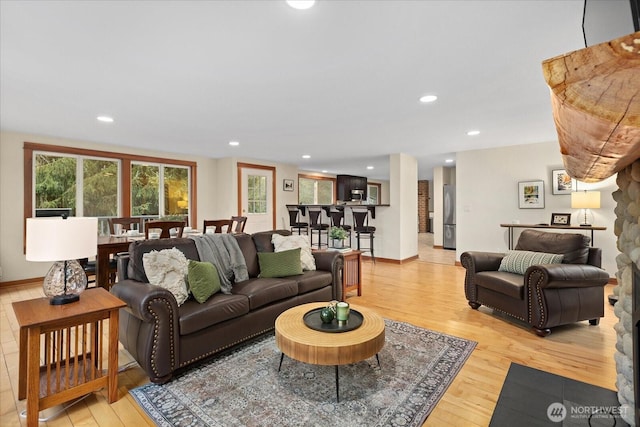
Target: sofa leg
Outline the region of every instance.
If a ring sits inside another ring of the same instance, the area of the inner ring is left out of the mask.
[[[544,328],[544,329],[533,327],[535,328],[533,328],[536,334],[537,335],[541,337],[545,337],[549,335],[551,332],[550,328]]]
[[[471,308],[476,310],[482,305],[476,302],[470,301],[469,301],[468,303]]]
[[[596,318],[594,319],[590,319],[589,322],[590,325],[599,325],[600,319],[601,318]]]

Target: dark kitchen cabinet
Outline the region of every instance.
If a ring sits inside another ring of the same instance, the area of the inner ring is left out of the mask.
[[[367,177],[362,177],[347,175],[337,175],[337,199],[341,201],[352,201],[352,190],[363,190],[363,195],[362,200],[366,202],[367,190]]]

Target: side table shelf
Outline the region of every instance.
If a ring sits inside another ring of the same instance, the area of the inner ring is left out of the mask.
[[[362,292],[361,288],[362,282],[361,251],[357,250],[351,250],[353,251],[346,252],[342,254],[344,259],[343,274],[343,280],[342,299],[346,299],[346,294],[351,291],[357,290],[357,295],[361,296]]]
[[[20,329],[18,399],[27,399],[27,426],[37,426],[39,411],[79,397],[106,387],[109,404],[117,400],[118,342],[118,327],[119,309],[126,304],[102,288],[89,289],[81,294],[80,301],[60,306],[50,305],[48,299],[42,298],[12,303]],[[108,357],[105,362],[103,355],[106,348]],[[106,331],[108,327],[108,337],[105,342]]]

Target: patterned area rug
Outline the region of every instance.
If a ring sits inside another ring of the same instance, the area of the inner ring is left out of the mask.
[[[374,357],[365,361],[339,367],[340,403],[336,402],[335,368],[331,366],[319,366],[302,363],[285,357],[280,373],[278,367],[281,354],[276,345],[273,334],[269,334],[189,370],[163,385],[148,384],[129,391],[135,399],[158,426],[301,426],[305,425],[332,426],[420,426],[435,406],[476,346],[475,342],[416,327],[406,323],[386,320],[386,344],[379,354],[380,368]]]

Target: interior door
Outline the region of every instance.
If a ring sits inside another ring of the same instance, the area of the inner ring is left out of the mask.
[[[240,191],[239,199],[241,215],[248,217],[244,233],[250,233],[275,229],[275,216],[274,212],[275,198],[275,168],[255,165],[238,164],[239,171]]]

